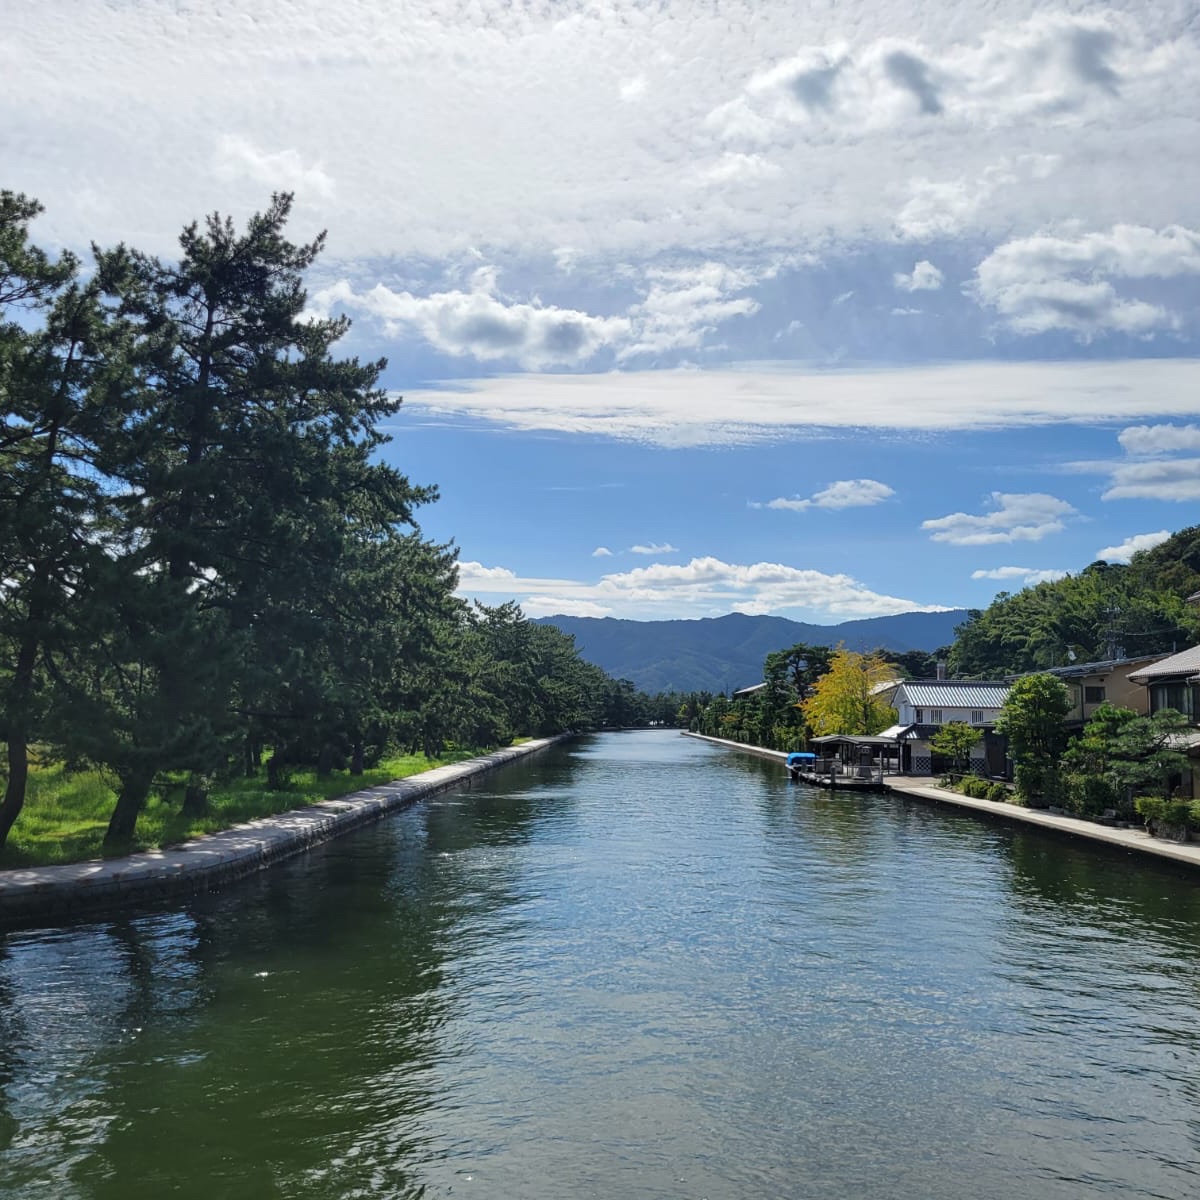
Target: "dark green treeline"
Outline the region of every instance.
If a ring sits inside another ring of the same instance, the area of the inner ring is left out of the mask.
[[[32,746],[72,764],[104,766],[120,783],[106,841],[127,840],[154,782],[168,772],[188,779],[186,806],[202,810],[210,783],[234,773],[282,775],[288,763],[348,764],[358,772],[391,747],[437,754],[450,743],[477,749],[574,728],[643,723],[678,708],[677,698],[656,704],[578,658],[572,638],[525,620],[516,605],[472,606],[455,597],[456,550],[423,538],[415,513],[437,494],[379,461],[380,424],[400,403],[377,385],[386,362],[338,358],[334,351],[349,322],[307,317],[303,279],[325,239],[298,246],[285,235],[292,197],[280,194],[242,230],[217,215],[182,231],[179,260],[165,262],[125,246],[96,250],[86,272],[72,255],[49,256],[29,238],[37,202],[5,191],[0,194],[0,661],[0,720],[7,749],[7,780],[0,815],[0,846],[22,810]]]

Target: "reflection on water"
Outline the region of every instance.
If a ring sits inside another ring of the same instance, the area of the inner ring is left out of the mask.
[[[789,783],[778,765],[655,732],[593,737],[517,766],[200,902],[57,930],[10,934],[0,945],[0,1195],[27,1197],[577,1197],[739,1200],[780,1196],[934,1198],[1193,1197],[1200,1193],[1200,967],[1200,887],[1166,868],[883,796],[834,796]]]

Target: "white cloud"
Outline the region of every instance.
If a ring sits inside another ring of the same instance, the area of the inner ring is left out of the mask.
[[[486,420],[511,429],[555,431],[680,446],[747,442],[815,428],[881,428],[919,431],[1029,427],[1067,422],[1100,424],[1160,417],[1193,416],[1200,387],[1200,359],[1156,359],[1065,363],[974,363],[949,366],[871,370],[818,371],[787,364],[733,370],[687,369],[578,375],[526,375],[462,381],[455,391],[406,391],[405,408]]]
[[[782,510],[804,511],[810,508],[840,509],[870,506],[881,503],[895,494],[892,488],[878,481],[867,479],[835,481],[824,489],[815,493],[811,498],[776,498],[759,507]]]
[[[338,307],[379,318],[390,335],[417,334],[441,351],[483,360],[513,360],[527,367],[538,368],[553,365],[579,365],[602,349],[627,340],[631,331],[629,320],[619,317],[599,317],[579,311],[537,304],[510,302],[499,295],[495,269],[484,267],[473,272],[471,291],[453,290],[420,297],[408,291],[394,291],[381,283],[360,294],[345,280],[314,294],[309,307],[320,313]]]
[[[1084,473],[1097,473],[1108,475],[1108,487],[1102,494],[1102,500],[1146,500],[1184,502],[1200,499],[1200,457],[1168,457],[1175,452],[1200,449],[1200,428],[1194,425],[1155,424],[1126,427],[1118,436],[1120,444],[1130,457],[1124,459],[1077,462],[1066,464],[1068,469]]]
[[[977,267],[974,290],[981,303],[995,310],[1012,330],[1026,335],[1065,329],[1085,341],[1110,331],[1142,336],[1179,326],[1179,318],[1162,306],[1119,294],[1107,277],[1122,279],[1169,278],[1186,274],[1200,274],[1200,233],[1175,225],[1157,231],[1143,226],[1117,225],[1107,232],[1068,237],[1042,235],[1015,239],[997,248]]]
[[[1190,424],[1181,426],[1169,424],[1131,426],[1118,434],[1118,441],[1126,452],[1133,455],[1153,455],[1166,454],[1176,451],[1200,450],[1200,426]]]
[[[521,599],[520,606],[525,615],[531,618],[557,615],[601,618],[611,615],[613,611],[610,607],[586,600],[533,595]]]
[[[802,129],[808,137],[831,139],[847,128],[861,134],[879,133],[901,126],[924,130],[933,121],[990,130],[1031,120],[1075,127],[1084,115],[1110,110],[1127,87],[1161,74],[1188,49],[1186,41],[1150,48],[1143,28],[1114,12],[1091,15],[1040,15],[1019,23],[995,26],[969,41],[941,41],[940,45],[887,35],[853,45],[841,40],[806,46],[789,58],[753,75],[738,100],[720,105],[709,118],[729,141],[766,140],[789,128]]]
[[[597,546],[592,553],[592,557],[611,557],[613,552],[605,546]]]
[[[345,279],[316,291],[310,301],[310,311],[321,316],[338,309],[377,318],[389,335],[417,335],[445,353],[486,361],[512,360],[527,368],[540,369],[555,365],[580,366],[604,350],[613,351],[619,361],[701,347],[706,337],[727,319],[756,313],[759,303],[739,293],[776,270],[772,265],[755,272],[710,261],[687,267],[649,269],[641,286],[643,298],[621,315],[600,316],[573,309],[516,300],[501,293],[495,266],[478,267],[472,273],[470,290],[455,289],[422,296],[378,284],[360,293]],[[558,262],[571,262],[570,252],[559,249]]]
[[[331,199],[335,192],[334,182],[319,163],[306,165],[299,151],[291,148],[273,152],[260,150],[249,138],[231,135],[219,138],[214,157],[214,170],[218,177],[229,179],[243,176],[262,189],[280,191],[285,190],[299,193],[305,201]]]
[[[625,102],[630,103],[643,97],[647,89],[647,81],[644,75],[639,75],[620,81],[619,92],[620,98]]]
[[[1020,580],[1024,585],[1031,585],[1043,582],[1053,582],[1067,577],[1068,571],[1056,569],[1041,569],[1017,566],[1004,566],[992,569],[979,569],[972,572],[971,578],[976,581],[985,579],[1000,581]]]
[[[671,269],[653,269],[647,272],[648,289],[643,300],[629,309],[628,316],[632,329],[631,341],[620,349],[619,358],[624,361],[638,356],[699,347],[707,334],[731,317],[751,315],[759,309],[759,303],[747,296],[734,296],[759,280],[758,274],[712,261],[695,266]]]
[[[706,179],[715,182],[743,181],[750,182],[757,180],[774,178],[782,174],[782,168],[776,163],[768,160],[760,155],[734,152],[724,154],[718,161],[704,170],[703,174]]]
[[[910,292],[922,290],[939,290],[945,279],[940,269],[928,261],[923,260],[916,263],[911,274],[896,273],[893,278],[894,286],[898,289]]]
[[[1109,487],[1102,495],[1103,500],[1126,499],[1142,499],[1179,502],[1200,501],[1200,458],[1145,461],[1114,465]]]
[[[1029,0],[965,0],[953,6],[840,1],[834,10],[771,0],[734,0],[700,9],[685,0],[666,0],[654,10],[627,2],[596,8],[439,0],[409,9],[379,0],[231,0],[219,5],[75,0],[68,23],[53,4],[7,5],[0,63],[6,174],[47,203],[49,237],[85,249],[90,237],[170,250],[182,222],[217,206],[243,217],[272,187],[297,186],[331,236],[330,255],[346,259],[454,258],[467,246],[484,246],[493,262],[581,246],[592,261],[643,261],[682,250],[710,256],[731,245],[770,253],[781,247],[887,238],[905,204],[896,197],[918,174],[934,182],[978,179],[993,163],[1031,152],[1062,161],[1054,183],[998,184],[957,219],[980,230],[1025,232],[1069,214],[1098,229],[1134,214],[1151,223],[1200,221],[1196,156],[1179,152],[1193,123],[1200,54],[1179,0],[1116,0],[1105,9],[1029,18]],[[949,211],[944,203],[903,218],[915,225]]]
[[[678,548],[669,543],[656,544],[655,542],[648,544],[636,544],[630,547],[630,552],[640,555],[652,555],[661,554],[678,553]]]
[[[458,566],[459,590],[487,591],[508,590],[516,579],[515,573],[505,567],[486,567],[475,561],[459,561]]]
[[[1010,494],[994,492],[990,495],[995,510],[978,516],[959,512],[922,522],[921,528],[930,532],[930,540],[957,545],[981,545],[1010,543],[1017,541],[1039,541],[1048,535],[1065,529],[1064,519],[1077,511],[1069,503],[1043,493]]]
[[[852,577],[773,563],[730,564],[714,557],[699,557],[685,564],[656,563],[619,573],[605,574],[597,582],[523,577],[504,567],[485,567],[476,562],[460,563],[460,593],[469,596],[499,596],[518,600],[530,615],[551,615],[555,612],[575,612],[581,615],[612,615],[642,619],[716,615],[733,611],[753,614],[784,612],[805,614],[811,619],[834,621],[859,616],[887,615],[909,611],[944,611],[946,606],[925,604],[875,592]]]
[[[1096,552],[1095,559],[1119,563],[1128,563],[1134,554],[1140,551],[1152,549],[1168,540],[1171,535],[1166,529],[1155,532],[1133,535],[1121,543],[1103,548]]]

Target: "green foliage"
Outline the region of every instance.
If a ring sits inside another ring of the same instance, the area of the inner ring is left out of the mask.
[[[1011,687],[996,724],[997,730],[1008,737],[1011,754],[1017,763],[1039,763],[1044,768],[1057,760],[1065,745],[1066,737],[1063,721],[1071,706],[1070,695],[1065,685],[1052,675],[1031,675],[1017,679]]]
[[[955,770],[960,772],[965,770],[970,760],[970,752],[982,736],[980,731],[964,722],[954,721],[943,725],[931,739],[931,747],[937,752],[951,759]]]
[[[1156,787],[1169,799],[1177,782],[1189,765],[1187,755],[1174,748],[1174,740],[1189,727],[1186,718],[1173,710],[1165,709],[1146,717],[1138,717],[1125,721],[1111,743],[1110,772],[1118,786],[1134,790]]]
[[[1067,774],[1065,778],[1066,807],[1075,815],[1087,818],[1096,818],[1108,811],[1118,811],[1122,806],[1122,790],[1109,775],[1088,772]]]
[[[1000,593],[986,610],[973,610],[959,627],[949,660],[951,672],[965,676],[988,677],[1041,670],[1066,664],[1072,653],[1078,661],[1100,661],[1121,653],[1132,655],[1170,653],[1176,644],[1200,638],[1200,613],[1185,598],[1200,589],[1200,525],[1181,530],[1155,549],[1137,553],[1129,565],[1096,562],[1064,580],[1037,584],[1014,594]]]
[[[1012,795],[1009,790],[1004,784],[996,782],[990,785],[987,791],[985,798],[990,801],[999,803],[1008,801]]]
[[[1035,804],[1041,801],[1045,788],[1045,783],[1049,770],[1043,762],[1036,760],[1017,763],[1014,770],[1014,781],[1017,794],[1026,804]]]
[[[292,197],[279,194],[241,229],[217,214],[182,231],[178,260],[164,261],[127,247],[99,250],[86,285],[74,282],[75,260],[53,260],[28,242],[37,204],[6,192],[0,194],[0,394],[7,414],[0,428],[0,713],[10,764],[0,816],[0,847],[25,802],[30,744],[47,745],[60,760],[103,769],[118,789],[106,831],[113,849],[139,843],[142,813],[167,778],[181,783],[186,821],[221,820],[222,795],[258,787],[266,745],[268,790],[282,794],[311,767],[322,781],[344,766],[360,779],[395,745],[439,756],[454,744],[488,747],[525,735],[673,720],[680,697],[648,697],[581,660],[570,636],[526,620],[515,605],[473,609],[457,597],[456,551],[422,538],[414,513],[437,496],[380,460],[381,423],[400,403],[377,385],[385,364],[335,356],[349,322],[309,318],[303,282],[325,239],[296,245],[286,235]]]
[[[181,781],[169,780],[153,791],[139,816],[133,839],[122,851],[166,846],[252,820],[391,781],[470,756],[465,750],[431,760],[422,755],[391,755],[357,778],[342,771],[320,780],[315,769],[296,769],[285,790],[270,790],[261,779],[233,779],[212,791],[206,815],[191,818],[180,812]],[[60,763],[32,770],[26,808],[0,858],[0,867],[47,865],[99,857],[103,852],[103,840],[115,799],[114,778],[101,771],[70,772]]]
[[[1148,829],[1157,836],[1179,837],[1200,829],[1200,803],[1188,800],[1166,798],[1159,796],[1137,796],[1134,802],[1136,811],[1144,820]]]
[[[987,780],[977,776],[968,775],[960,781],[959,788],[962,794],[972,798],[989,798],[989,793],[991,786]]]

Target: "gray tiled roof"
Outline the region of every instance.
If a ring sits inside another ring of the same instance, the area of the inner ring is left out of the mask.
[[[1122,667],[1131,666],[1137,663],[1149,663],[1162,656],[1152,654],[1130,658],[1114,659],[1085,663],[1081,663],[1048,669],[1044,672],[1033,672],[1053,675],[1061,679],[1076,678],[1083,678],[1090,675],[1109,674]]]
[[[928,708],[1001,708],[1010,691],[1009,684],[992,681],[944,680],[940,681],[908,681],[901,684],[896,693],[896,703],[902,698],[915,707]]]
[[[1170,676],[1194,674],[1200,671],[1200,645],[1158,661],[1143,669],[1130,673],[1129,678],[1135,681],[1143,681]]]

